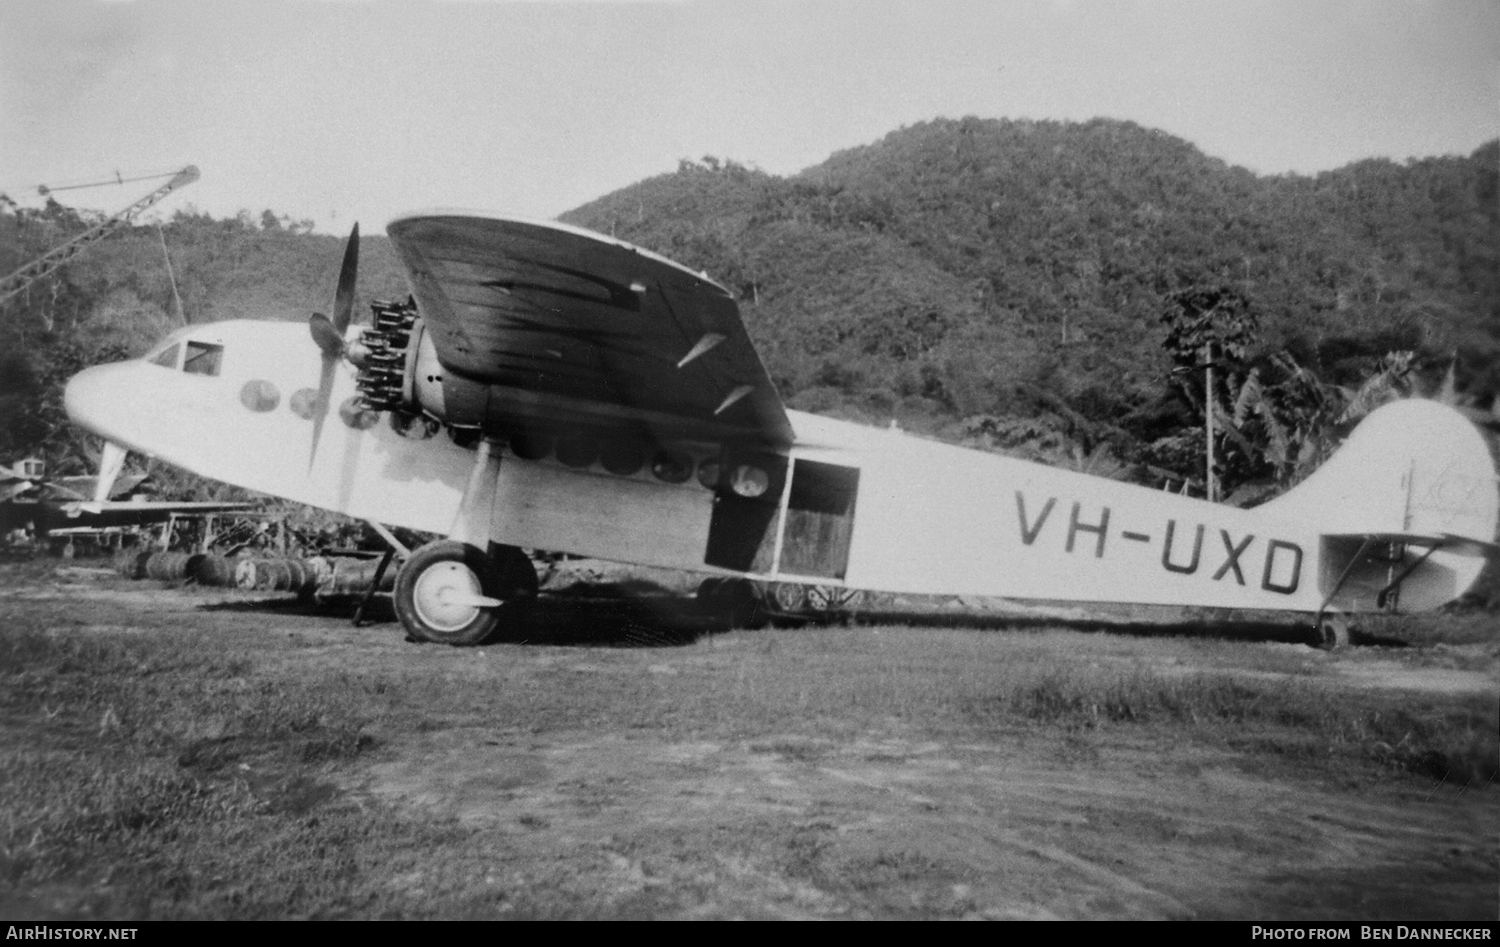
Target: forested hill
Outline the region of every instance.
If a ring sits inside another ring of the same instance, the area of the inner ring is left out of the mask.
[[[844,151],[788,180],[710,158],[616,192],[565,215],[564,220],[619,236],[706,270],[739,294],[747,323],[783,393],[795,404],[859,415],[954,417],[1027,412],[1043,391],[1092,417],[1124,419],[1160,397],[1169,369],[1161,317],[1167,294],[1196,285],[1238,289],[1259,319],[1258,354],[1286,348],[1330,382],[1355,383],[1389,349],[1417,349],[1433,363],[1459,353],[1459,386],[1486,402],[1500,390],[1500,231],[1496,182],[1500,149],[1493,141],[1468,157],[1432,158],[1406,163],[1372,159],[1314,177],[1261,177],[1206,156],[1184,140],[1110,119],[1076,123],[981,120],[937,120],[892,132],[876,144]]]
[[[1063,123],[969,119],[916,124],[785,179],[710,157],[615,192],[565,215],[563,219],[647,247],[707,273],[736,292],[747,326],[784,398],[792,405],[994,446],[1042,445],[1031,453],[1081,464],[1107,440],[1113,460],[1191,472],[1202,450],[1190,443],[1198,415],[1166,349],[1163,315],[1194,287],[1234,300],[1250,328],[1241,368],[1219,396],[1240,409],[1257,390],[1282,392],[1244,434],[1275,442],[1278,426],[1309,417],[1293,375],[1352,387],[1378,370],[1389,351],[1415,351],[1417,386],[1437,384],[1456,352],[1458,389],[1484,406],[1500,391],[1500,145],[1493,141],[1466,157],[1365,161],[1319,175],[1263,177],[1206,156],[1186,141],[1124,121]],[[297,318],[329,304],[342,241],[270,212],[220,221],[188,210],[162,227],[133,227],[98,244],[0,311],[0,460],[41,445],[55,456],[65,432],[56,395],[61,379],[83,363],[142,351],[177,318],[161,247],[169,248],[183,308],[192,319]],[[56,205],[38,214],[0,203],[0,270],[8,272],[83,229],[88,222]],[[405,295],[403,278],[377,222],[366,222],[360,273],[360,299]],[[1244,478],[1291,470],[1288,458],[1256,454],[1241,465]]]
[[[162,226],[129,226],[84,249],[64,266],[0,306],[0,462],[35,451],[47,457],[59,472],[81,472],[90,466],[80,438],[68,426],[61,404],[62,384],[86,365],[140,355],[184,320],[196,323],[238,318],[307,320],[313,310],[330,311],[344,239],[311,233],[311,222],[295,222],[266,210],[258,219],[246,212],[222,221],[187,207]],[[43,211],[20,210],[0,198],[0,272],[9,273],[93,226],[98,221],[51,202]],[[388,240],[382,236],[362,240],[358,310],[367,317],[370,298],[404,298],[408,290]]]

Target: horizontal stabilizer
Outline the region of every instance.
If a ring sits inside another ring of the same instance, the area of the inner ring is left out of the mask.
[[[1439,548],[1493,558],[1500,557],[1500,544],[1479,540],[1475,538],[1451,534],[1444,534],[1445,543]]]
[[[1356,532],[1352,533],[1325,533],[1323,538],[1367,541],[1377,543],[1401,543],[1405,545],[1485,557],[1500,557],[1500,544],[1450,533],[1433,534],[1401,532]]]

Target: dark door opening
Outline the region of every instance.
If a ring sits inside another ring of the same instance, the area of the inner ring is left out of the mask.
[[[778,570],[782,573],[843,579],[846,575],[852,534],[859,475],[859,469],[799,459],[795,462]]]
[[[753,573],[768,573],[773,570],[790,575],[843,579],[847,572],[859,478],[859,469],[809,460],[793,462],[778,562],[776,551],[777,526],[788,467],[787,459],[779,456],[755,456],[749,462],[768,473],[767,489],[756,497],[744,497],[723,483],[716,494],[705,560],[707,564]],[[745,461],[737,457],[725,463],[726,471]]]

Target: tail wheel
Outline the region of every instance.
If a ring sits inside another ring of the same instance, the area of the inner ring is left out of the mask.
[[[476,645],[492,638],[506,614],[506,605],[535,596],[536,574],[520,551],[508,546],[509,553],[493,558],[474,546],[451,540],[439,540],[418,548],[401,568],[394,590],[395,612],[409,634],[415,639],[460,646]],[[530,596],[524,578],[530,575]],[[524,572],[516,557],[524,561]]]
[[[1312,642],[1314,646],[1326,650],[1334,650],[1349,646],[1353,642],[1354,628],[1348,617],[1342,614],[1332,613],[1321,617],[1312,632]]]

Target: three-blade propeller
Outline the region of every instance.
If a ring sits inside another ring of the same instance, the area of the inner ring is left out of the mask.
[[[313,466],[324,422],[329,410],[335,370],[339,361],[347,354],[345,335],[352,319],[359,250],[359,228],[357,222],[352,229],[345,248],[334,302],[332,319],[315,311],[309,320],[310,334],[322,353],[322,361],[309,462],[309,472]]]

